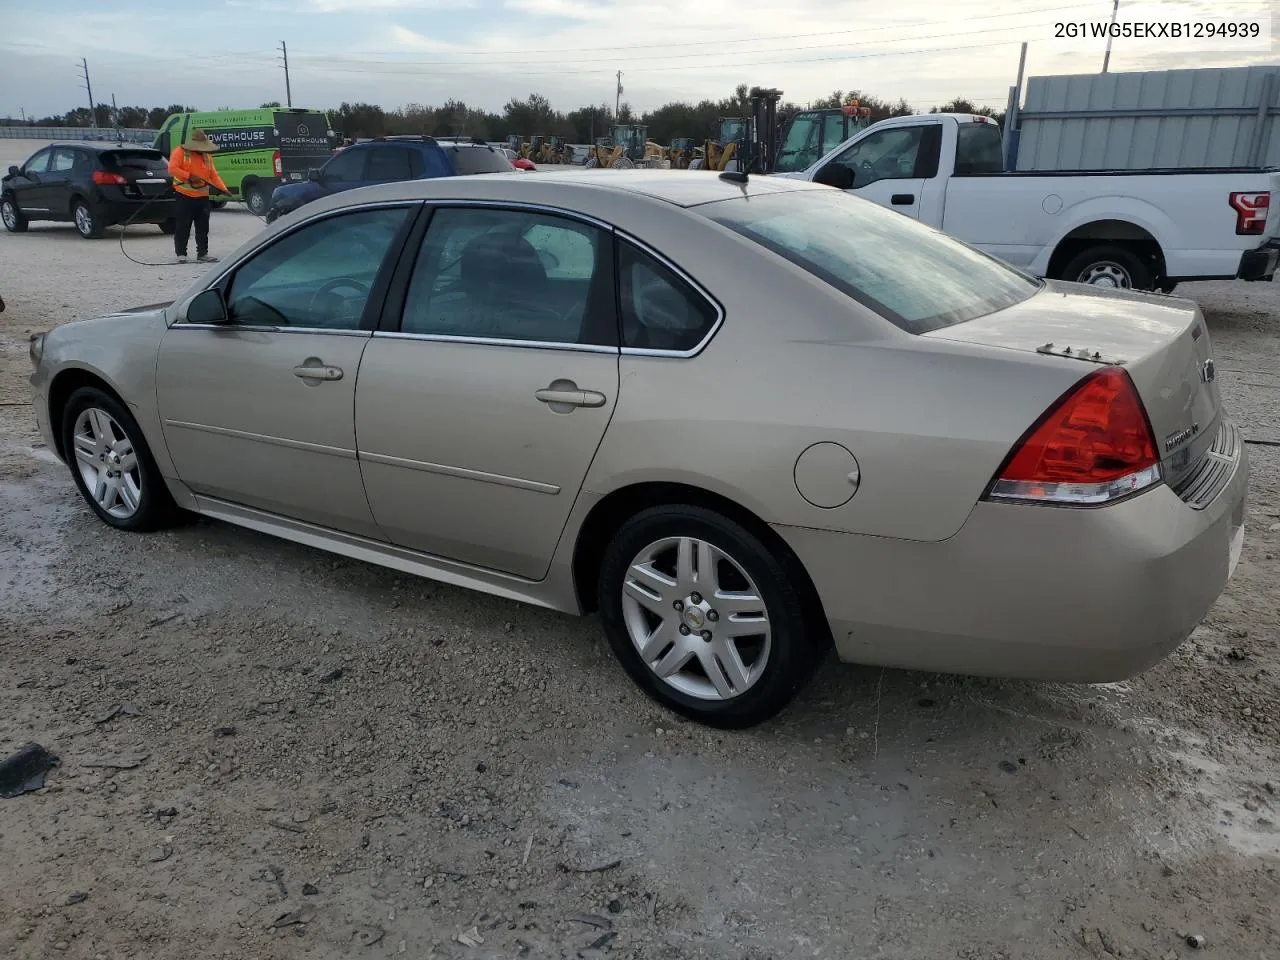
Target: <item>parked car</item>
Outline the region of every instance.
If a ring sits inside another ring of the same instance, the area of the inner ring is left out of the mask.
[[[1180,281],[1217,279],[1272,280],[1280,257],[1280,218],[1268,218],[1270,199],[1280,193],[1280,172],[1243,169],[1223,171],[1151,170],[1004,173],[1000,129],[987,117],[959,114],[932,114],[892,118],[875,124],[850,137],[804,171],[776,176],[820,181],[847,190],[945,231],[1038,276],[1126,289],[1172,291]]]
[[[499,150],[483,142],[442,142],[428,136],[392,136],[357,142],[334,156],[320,168],[310,171],[308,179],[302,183],[284,185],[274,190],[267,218],[268,223],[319,198],[363,186],[407,180],[512,171],[512,165]]]
[[[166,157],[157,150],[145,146],[79,141],[54,143],[34,153],[21,167],[10,166],[0,183],[0,218],[8,232],[25,232],[32,221],[72,222],[81,236],[89,240],[102,237],[107,227],[127,222],[157,224],[168,234],[174,229],[175,201]]]
[[[414,574],[571,613],[598,612],[620,663],[650,696],[693,719],[730,728],[763,721],[789,701],[831,644],[844,661],[938,671],[1072,681],[1113,681],[1139,672],[1178,646],[1217,599],[1241,555],[1249,467],[1239,431],[1222,408],[1208,328],[1193,301],[1038,280],[924,225],[838,191],[800,181],[676,171],[614,171],[604,178],[568,171],[407,181],[329,196],[257,235],[170,304],[61,325],[32,343],[34,406],[41,431],[96,516],[117,530],[155,530],[183,509]]]

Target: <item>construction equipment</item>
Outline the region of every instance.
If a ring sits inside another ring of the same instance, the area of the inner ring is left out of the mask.
[[[673,139],[670,146],[667,150],[667,157],[673,169],[688,169],[695,158],[697,149],[695,142],[692,138],[679,138]]]
[[[573,162],[573,151],[563,137],[551,136],[542,142],[534,159],[539,164],[567,164]]]
[[[871,123],[871,109],[863,105],[855,98],[850,98],[840,107],[800,111],[791,117],[781,138],[781,144],[773,161],[771,172],[786,173],[806,170],[838,145]]]
[[[783,91],[773,88],[754,87],[749,91],[750,115],[745,117],[719,118],[715,139],[707,140],[688,165],[688,169],[706,169],[719,172],[728,171],[767,173],[771,171],[778,140],[777,106]]]
[[[584,166],[588,168],[614,168],[618,169],[635,166],[624,155],[625,148],[621,145],[615,143],[613,137],[596,137],[592,146],[588,148],[587,156]]]

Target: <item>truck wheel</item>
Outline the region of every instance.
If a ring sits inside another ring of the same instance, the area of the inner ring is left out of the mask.
[[[210,202],[212,210],[219,210],[226,206],[228,201],[223,198],[211,198]]]
[[[244,193],[245,202],[248,209],[254,216],[261,217],[266,215],[270,202],[270,194],[266,187],[260,184],[253,184]]]
[[[1062,280],[1115,289],[1152,290],[1151,271],[1134,252],[1124,247],[1113,245],[1099,245],[1085,250],[1070,260],[1062,272]]]

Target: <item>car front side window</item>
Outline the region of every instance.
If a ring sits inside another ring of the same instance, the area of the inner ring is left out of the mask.
[[[855,175],[855,187],[861,187],[885,179],[911,179],[915,174],[916,163],[920,150],[924,126],[915,126],[889,129],[870,134],[852,145],[837,157],[834,162],[848,167]]]
[[[597,228],[567,218],[531,211],[478,208],[446,208],[436,211],[423,241],[407,294],[401,328],[403,332],[423,335],[571,344],[616,346],[617,333],[609,266],[610,238]]]
[[[23,173],[28,174],[33,173],[40,174],[48,172],[50,160],[53,153],[53,149],[46,149],[35,153],[23,167]]]
[[[236,270],[226,294],[228,316],[233,323],[245,325],[343,330],[360,330],[375,280],[409,213],[408,207],[392,207],[353,212],[329,217],[297,229],[251,258]]]

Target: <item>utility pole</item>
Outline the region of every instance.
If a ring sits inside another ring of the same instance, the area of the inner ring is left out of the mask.
[[[616,123],[620,122],[619,116],[620,112],[620,100],[623,90],[621,82],[622,71],[618,70],[617,75],[614,122]]]
[[[292,107],[289,69],[287,55],[287,47],[285,41],[281,40],[280,47],[282,54],[283,66],[286,83],[286,98],[288,108]]]
[[[82,79],[88,93],[89,103],[90,127],[96,129],[97,125],[96,120],[96,112],[91,87],[89,73],[87,66],[87,60],[82,58],[81,66],[82,72]]]
[[[1112,38],[1109,32],[1108,36],[1102,69],[1103,74],[1108,72],[1109,63],[1112,46]],[[1117,19],[1118,12],[1118,8],[1120,0],[1113,0],[1113,9],[1110,24],[1114,25]]]

